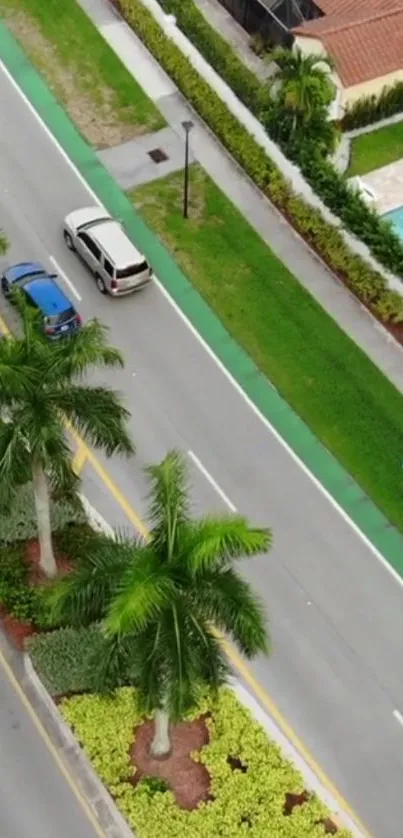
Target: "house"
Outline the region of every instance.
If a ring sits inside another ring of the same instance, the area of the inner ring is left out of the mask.
[[[341,117],[347,105],[364,96],[380,94],[383,88],[403,79],[403,0],[315,0],[322,14],[314,19],[304,21],[291,29],[295,39],[294,45],[304,53],[324,54],[330,56],[334,64],[334,70],[331,75],[337,91],[335,109],[337,117]]]

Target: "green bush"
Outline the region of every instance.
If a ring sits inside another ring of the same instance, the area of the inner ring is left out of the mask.
[[[324,838],[325,832],[321,821],[330,814],[320,800],[313,794],[303,806],[295,807],[290,816],[284,815],[285,794],[302,794],[304,786],[303,778],[283,756],[279,748],[239,703],[232,691],[226,688],[221,691],[217,700],[206,699],[198,712],[211,712],[209,720],[210,742],[200,752],[192,754],[194,760],[205,765],[211,777],[211,794],[213,799],[190,812],[178,807],[172,793],[155,788],[151,794],[149,782],[141,781],[135,789],[130,782],[134,772],[128,756],[135,729],[141,721],[135,690],[125,688],[117,691],[114,697],[82,696],[62,700],[61,711],[87,753],[95,769],[116,799],[118,806],[139,838],[176,838],[181,835],[191,838],[216,838],[220,835],[242,838],[249,831],[258,838]],[[240,760],[246,771],[233,770],[228,757]],[[347,830],[338,830],[338,838],[352,838]]]
[[[75,629],[71,628],[62,628],[55,631],[35,636],[29,639],[27,646],[34,666],[46,689],[53,695],[61,695],[76,692],[84,692],[93,689],[93,681],[91,676],[89,662],[92,656],[97,654],[102,646],[103,640],[98,628],[93,626],[88,628]]]
[[[319,211],[309,206],[301,197],[294,194],[290,185],[263,149],[249,134],[171,40],[167,38],[152,16],[138,0],[114,0],[130,25],[202,118],[255,183],[280,210],[330,267],[334,271],[342,277],[357,296],[373,308],[384,321],[400,321],[403,311],[403,297],[400,302],[394,299],[394,312],[390,315],[390,294],[383,276],[371,268],[365,260],[351,252],[339,231],[325,220]],[[332,192],[330,163],[328,169],[319,168],[320,179],[315,174],[317,190],[323,197],[325,192],[335,214],[349,216],[350,227],[355,226],[354,211],[359,214],[366,231],[361,237],[365,241],[371,241],[380,261],[387,261],[389,253],[394,263],[394,271],[398,262],[403,273],[403,247],[386,223],[379,220],[353,192],[350,206],[345,182],[334,181],[338,189]],[[383,239],[376,234],[382,230]],[[340,177],[334,172],[334,179]]]
[[[43,589],[29,587],[29,569],[23,558],[22,552],[17,546],[12,547],[4,547],[0,549],[0,604],[6,612],[21,622],[34,624],[39,627],[47,623],[46,610]]]
[[[24,541],[37,536],[37,521],[33,494],[31,485],[26,485],[21,488],[13,498],[11,507],[0,512],[0,542],[10,544],[15,542]],[[68,524],[72,522],[84,523],[86,519],[84,511],[79,505],[74,505],[64,499],[63,501],[53,501],[51,509],[51,523],[53,533],[61,530]]]
[[[341,122],[341,126],[344,131],[348,131],[362,127],[392,116],[403,111],[403,81],[397,81],[391,86],[383,88],[379,96],[373,95],[364,96],[348,106]]]
[[[238,58],[229,45],[209,24],[192,0],[161,0],[162,6],[175,15],[179,26],[210,64],[234,91],[241,101],[261,120],[262,108],[267,110],[266,128],[282,146],[286,154],[290,154],[300,167],[305,177],[317,193],[332,211],[340,217],[346,227],[369,247],[375,257],[389,270],[403,277],[403,244],[391,226],[380,219],[378,213],[366,204],[363,200],[349,185],[345,177],[336,171],[332,165],[315,153],[318,143],[313,143],[313,155],[307,143],[301,148],[300,143],[290,145],[291,137],[289,127],[284,136],[276,130],[282,121],[271,107],[266,85],[259,81],[256,77]],[[383,118],[379,114],[391,107],[391,114],[403,108],[403,83],[399,82],[392,87],[383,91],[378,101],[379,110],[377,118]],[[119,0],[124,9],[127,5],[127,0]]]
[[[165,11],[174,15],[179,27],[214,69],[228,84],[243,103],[256,114],[260,109],[264,92],[263,86],[252,71],[250,71],[231,49],[227,41],[223,38],[211,27],[202,13],[197,7],[192,0],[160,0],[160,4]]]

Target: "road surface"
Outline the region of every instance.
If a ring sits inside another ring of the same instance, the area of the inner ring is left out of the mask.
[[[274,647],[272,659],[256,661],[252,670],[326,772],[376,838],[401,838],[403,818],[403,727],[393,712],[403,710],[403,591],[359,536],[256,415],[191,332],[157,284],[134,297],[117,300],[101,297],[85,267],[65,248],[61,234],[61,220],[70,210],[93,203],[86,189],[1,70],[0,75],[0,220],[11,240],[10,260],[36,259],[61,268],[68,284],[73,283],[79,301],[69,292],[85,319],[95,315],[110,326],[111,341],[125,353],[126,370],[109,373],[105,380],[124,393],[132,415],[132,429],[139,455],[130,463],[115,460],[107,466],[126,496],[141,513],[144,509],[145,482],[141,467],[147,462],[159,460],[171,446],[186,451],[189,460],[195,512],[237,508],[257,523],[274,527],[275,543],[270,555],[244,565],[244,573],[267,602]],[[122,512],[89,476],[84,482],[85,491],[112,525],[123,523]],[[36,772],[36,756],[29,751],[30,767]]]
[[[78,800],[63,775],[46,743],[36,728],[31,717],[3,668],[2,657],[0,652],[0,833],[2,838],[97,838],[97,834]]]

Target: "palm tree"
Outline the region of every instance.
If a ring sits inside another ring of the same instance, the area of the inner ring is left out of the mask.
[[[146,469],[151,483],[149,511],[151,529],[148,541],[118,537],[114,540],[97,536],[83,544],[81,558],[73,572],[57,582],[51,593],[51,610],[54,617],[79,627],[101,621],[105,638],[104,655],[95,662],[97,689],[116,687],[123,672],[130,672],[142,698],[144,713],[154,712],[155,724],[151,753],[159,758],[170,752],[169,722],[179,720],[188,711],[196,706],[202,691],[207,687],[215,689],[227,678],[228,666],[216,629],[227,634],[248,659],[268,650],[268,638],[263,607],[249,586],[232,565],[244,557],[252,557],[267,550],[271,543],[271,531],[251,527],[242,516],[207,517],[196,521],[191,518],[186,469],[181,455],[174,451],[168,454],[162,463]]]
[[[8,239],[3,230],[0,229],[0,255],[4,255],[7,252],[9,245]]]
[[[278,65],[278,70],[274,77],[280,85],[280,96],[285,106],[293,112],[293,130],[310,121],[316,110],[324,110],[330,103],[334,95],[329,75],[324,66],[332,68],[333,64],[330,58],[326,56],[309,54],[305,56],[299,48],[291,50],[278,46],[271,55],[271,59]]]
[[[31,311],[19,292],[15,297],[22,319],[22,335],[0,340],[0,487],[3,502],[10,501],[13,490],[32,480],[37,517],[41,569],[51,578],[57,571],[52,544],[50,517],[50,498],[53,491],[74,496],[78,480],[72,469],[72,454],[65,430],[66,421],[91,444],[104,450],[109,457],[115,452],[131,455],[134,449],[124,424],[130,415],[115,392],[105,387],[91,386],[80,381],[92,366],[121,367],[123,363],[120,353],[107,344],[105,327],[95,320],[89,322],[70,338],[51,343],[44,335],[41,315]]]

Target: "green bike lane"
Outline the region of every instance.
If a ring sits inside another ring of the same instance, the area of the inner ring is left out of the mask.
[[[136,242],[149,258],[161,283],[189,321],[253,404],[352,522],[398,573],[403,575],[403,538],[321,443],[260,372],[245,352],[236,343],[198,293],[151,230],[146,226],[127,198],[100,162],[92,148],[85,141],[4,25],[0,24],[0,56],[5,65],[57,141],[110,213],[121,219]]]

